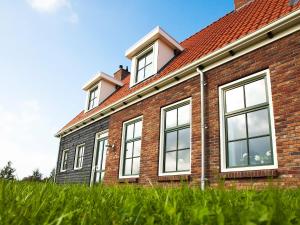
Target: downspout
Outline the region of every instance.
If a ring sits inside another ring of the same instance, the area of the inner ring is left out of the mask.
[[[198,66],[197,71],[200,76],[200,99],[201,123],[201,181],[200,179],[201,185],[201,190],[205,190],[205,106],[204,85],[205,87],[204,74],[203,72]]]

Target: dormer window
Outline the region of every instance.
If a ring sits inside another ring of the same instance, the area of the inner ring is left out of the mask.
[[[153,75],[153,49],[151,49],[151,50],[141,56],[137,59],[137,68],[136,79],[136,83],[137,83],[147,78],[152,75]]]
[[[99,105],[106,99],[119,87],[123,86],[123,82],[122,81],[117,79],[102,72],[96,74],[96,76],[89,81],[84,85],[82,89],[87,92],[86,99],[85,112],[91,110]]]
[[[173,38],[163,30],[159,27],[157,27],[130,48],[125,53],[126,57],[131,60],[131,72],[130,87],[131,87],[143,81],[149,77],[156,74],[175,56],[175,52],[179,52],[183,51],[183,47]]]
[[[96,86],[96,87],[92,89],[89,93],[89,99],[88,106],[88,110],[90,110],[94,108],[98,105],[98,86]]]

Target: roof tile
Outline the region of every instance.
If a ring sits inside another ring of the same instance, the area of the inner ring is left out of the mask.
[[[130,76],[127,76],[124,80],[124,86],[119,89],[110,96],[96,108],[86,113],[83,111],[74,118],[61,129],[61,131],[79,122],[122,98],[156,80],[198,59],[223,47],[255,31],[280,18],[295,10],[300,8],[300,1],[294,6],[289,6],[289,0],[256,0],[251,3],[239,9],[228,14],[180,43],[185,49],[182,53],[177,56],[157,74],[153,76],[141,83],[129,89]]]

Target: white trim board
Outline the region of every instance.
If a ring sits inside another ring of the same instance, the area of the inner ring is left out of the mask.
[[[108,106],[103,109],[67,128],[58,132],[55,136],[57,137],[66,135],[94,122],[110,115],[135,103],[178,84],[179,83],[198,75],[194,70],[200,65],[206,65],[202,72],[206,72],[221,65],[237,58],[280,39],[300,30],[300,24],[296,22],[300,21],[300,10],[297,10],[292,13],[244,37],[226,46],[183,67],[146,86]],[[268,38],[267,33],[272,31],[274,33],[274,37],[270,39]],[[228,51],[238,49],[235,55],[231,56]],[[175,77],[181,77],[179,81],[173,79]],[[160,90],[154,90],[154,87],[160,87]],[[124,107],[123,103],[124,101],[129,103]],[[106,112],[105,116],[99,116],[100,114]],[[110,111],[111,108],[115,108],[113,112]],[[142,98],[136,97],[142,94]],[[241,48],[245,45],[244,49]],[[257,43],[254,43],[256,39]],[[80,126],[79,128],[75,127]],[[94,120],[90,119],[94,118]]]

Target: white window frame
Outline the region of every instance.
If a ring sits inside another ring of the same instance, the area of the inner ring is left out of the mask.
[[[134,178],[139,178],[139,175],[134,175],[124,176],[123,173],[124,160],[125,152],[126,127],[127,124],[132,122],[136,120],[141,120],[142,124],[142,131],[141,129],[142,135],[143,133],[143,116],[139,116],[139,117],[134,118],[127,121],[123,122],[122,131],[122,139],[120,156],[119,171],[119,179]],[[142,145],[143,139],[143,135],[141,137],[141,147]],[[140,156],[140,161],[141,159],[142,148],[141,149]],[[141,169],[141,165],[140,163],[140,167]]]
[[[193,122],[192,115],[192,97],[185,99],[180,101],[166,106],[162,108],[161,109],[161,123],[160,128],[161,126],[160,133],[160,141],[159,160],[159,165],[158,170],[159,168],[158,175],[161,176],[165,176],[184,175],[189,175],[191,174],[192,158],[192,120]],[[165,129],[165,113],[166,109],[179,105],[186,102],[189,102],[190,108],[190,167],[189,171],[175,172],[171,172],[167,173],[163,172],[164,152],[164,147],[165,137],[164,133]]]
[[[74,170],[78,170],[82,169],[83,165],[84,158],[85,148],[85,144],[79,144],[81,145],[77,145],[76,148],[75,154],[74,165]],[[76,166],[76,162],[79,156],[79,150],[82,146],[83,147],[82,160],[82,162],[80,166],[78,167]]]
[[[259,170],[274,169],[278,168],[277,152],[276,143],[276,137],[274,119],[273,105],[272,96],[271,85],[270,74],[270,70],[268,69],[235,81],[221,86],[219,88],[219,101],[220,135],[220,140],[221,172],[247,171]],[[224,111],[225,103],[223,97],[223,90],[228,87],[241,83],[243,83],[248,80],[255,78],[259,78],[260,77],[266,77],[267,92],[268,96],[269,103],[270,119],[271,133],[270,135],[272,139],[273,160],[274,164],[273,165],[253,166],[233,168],[226,168],[226,151],[225,120]]]
[[[95,85],[88,90],[88,95],[87,93],[86,97],[87,95],[86,100],[85,112],[91,111],[91,110],[95,108],[99,105],[100,95],[100,87],[99,83]],[[98,94],[97,98],[96,105],[95,107],[89,109],[90,100],[91,92],[96,88],[98,88]]]
[[[61,160],[60,168],[60,172],[65,172],[67,169],[68,168],[64,169],[63,169],[65,154],[67,152],[69,152],[69,149],[66,149],[62,151]],[[69,157],[70,156],[68,156],[67,161]]]
[[[97,154],[98,146],[98,140],[104,138],[108,138],[109,134],[109,130],[106,130],[96,133],[95,138],[93,154],[92,166],[92,170],[90,180],[90,185],[91,187],[94,183],[93,178],[94,178],[94,174],[96,169],[96,156],[98,153]],[[107,153],[108,155],[108,150]]]
[[[131,69],[132,73],[131,74],[130,87],[131,87],[140,83],[151,77],[157,73],[157,68],[158,50],[158,42],[155,42],[155,43],[151,45],[133,57],[132,62]],[[138,61],[140,58],[141,57],[151,51],[152,51],[153,57],[153,63],[152,61],[153,67],[153,74],[146,78],[138,82],[136,82],[137,71]]]

